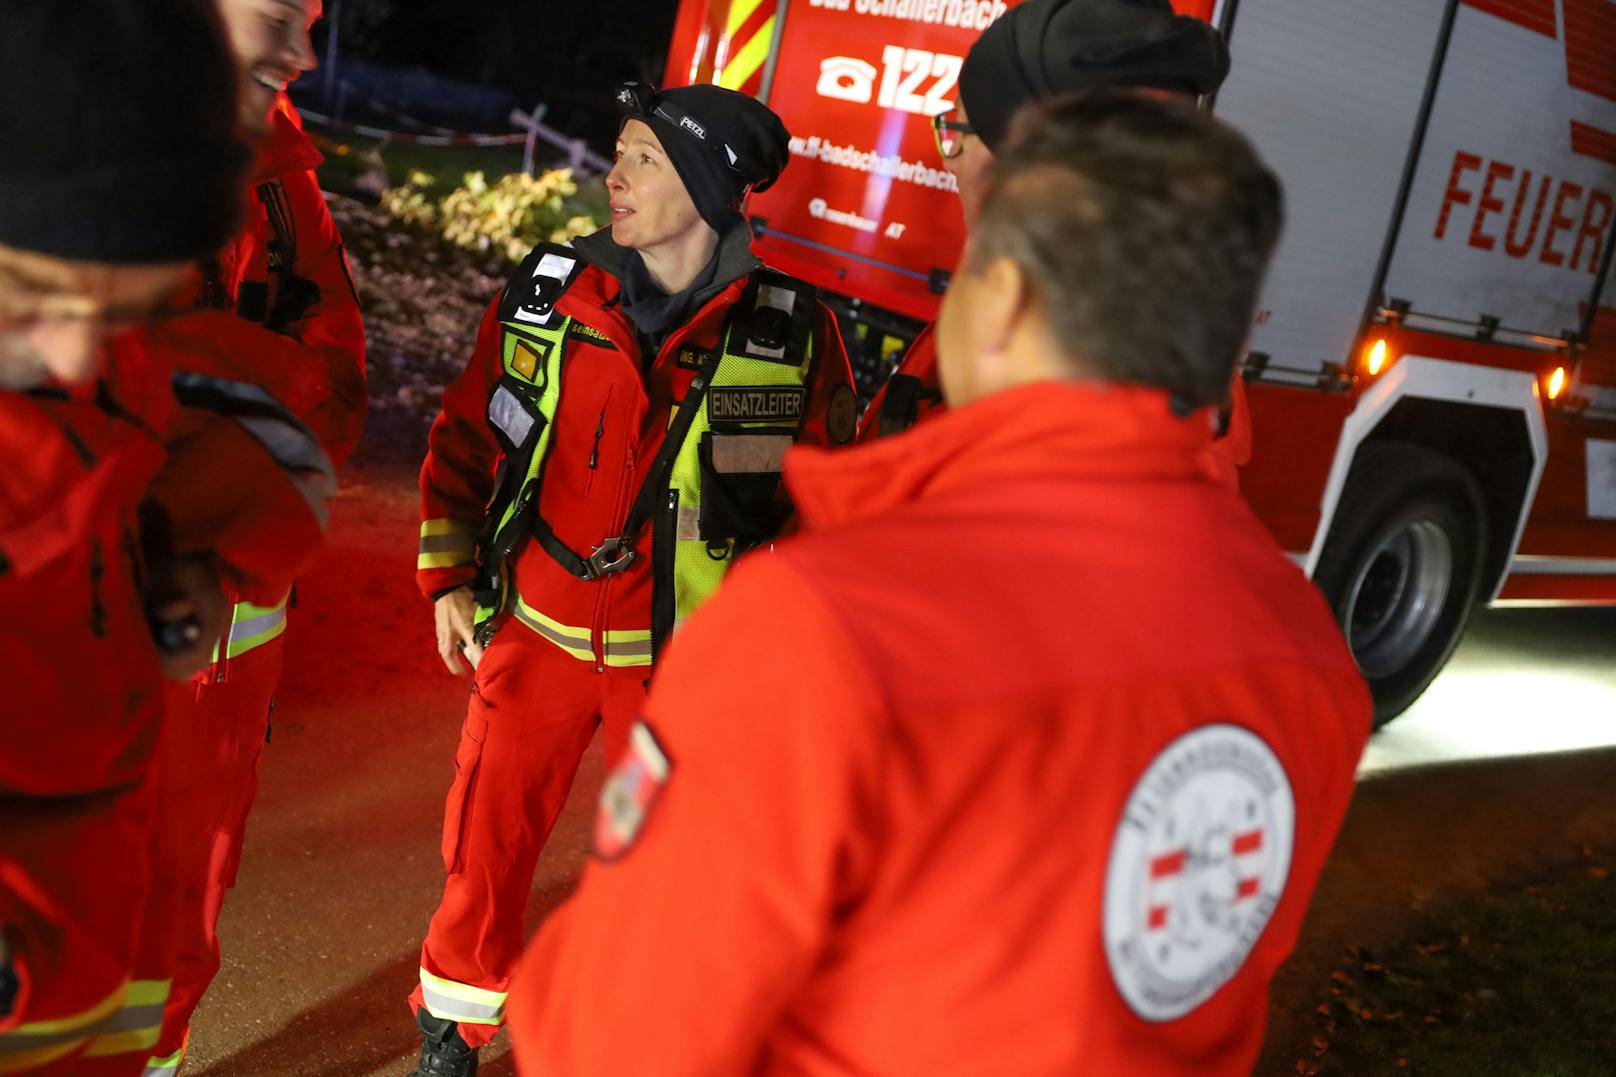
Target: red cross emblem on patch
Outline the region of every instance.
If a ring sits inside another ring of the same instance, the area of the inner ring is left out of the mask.
[[[609,863],[619,858],[634,845],[661,790],[671,773],[670,761],[647,724],[642,719],[632,726],[627,748],[605,782],[600,797],[596,820],[594,842],[596,856]]]
[[[1123,808],[1113,841],[1106,875],[1103,923],[1108,962],[1119,995],[1139,1017],[1152,1022],[1174,1021],[1195,1010],[1238,973],[1281,900],[1288,878],[1295,833],[1295,803],[1289,777],[1275,752],[1260,736],[1242,727],[1218,722],[1191,730],[1163,748],[1141,774]]]

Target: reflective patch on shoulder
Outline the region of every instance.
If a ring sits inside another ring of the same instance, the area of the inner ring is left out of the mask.
[[[852,440],[857,430],[858,414],[858,404],[856,395],[852,388],[844,384],[838,386],[832,395],[827,408],[827,437],[834,444],[845,444]]]
[[[501,384],[496,388],[489,401],[487,417],[490,424],[505,435],[515,449],[524,449],[536,425],[536,419],[517,395],[508,386]]]
[[[640,719],[631,729],[627,748],[606,780],[600,795],[594,837],[595,853],[602,861],[611,862],[622,857],[636,842],[663,787],[671,776],[672,764],[647,723]]]
[[[1228,723],[1200,727],[1174,740],[1156,756],[1137,781],[1124,808],[1110,850],[1104,890],[1103,929],[1107,961],[1116,988],[1127,1005],[1143,1020],[1159,1023],[1178,1020],[1195,1010],[1238,974],[1281,899],[1288,877],[1295,836],[1295,804],[1289,777],[1270,745],[1249,730]]]

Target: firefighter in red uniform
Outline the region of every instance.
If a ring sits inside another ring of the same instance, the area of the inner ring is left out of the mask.
[[[747,192],[771,184],[787,161],[788,135],[776,116],[750,97],[709,85],[664,90],[628,83],[618,94],[626,112],[608,185],[611,227],[566,245],[535,248],[487,312],[471,363],[445,394],[422,473],[420,587],[435,600],[440,654],[455,673],[463,652],[476,669],[442,836],[447,885],[422,950],[420,983],[412,998],[425,1037],[419,1074],[468,1073],[501,1024],[508,979],[523,944],[523,915],[536,862],[598,721],[609,758],[616,757],[639,710],[655,653],[747,550],[773,540],[790,511],[780,489],[781,458],[790,444],[850,442],[857,424],[850,372],[834,321],[809,285],[765,268],[750,249],[750,231],[738,208]]]
[[[244,230],[204,264],[203,304],[224,312],[185,326],[195,348],[233,366],[297,413],[313,429],[333,463],[341,463],[359,437],[366,407],[363,326],[338,233],[314,175],[321,156],[304,134],[282,87],[316,65],[308,33],[321,14],[320,0],[296,0],[303,17],[291,17],[286,0],[217,0],[237,59],[246,76],[240,120],[259,150]],[[177,903],[172,946],[158,956],[173,978],[161,1034],[148,1065],[152,1077],[177,1071],[184,1055],[190,1018],[220,966],[217,924],[226,892],[233,885],[275,691],[280,677],[289,596],[283,593],[260,605],[234,595],[231,620],[209,668],[168,692],[154,869]]]
[[[536,1075],[917,1074],[1247,1074],[1258,1056],[1270,977],[1290,949],[1348,801],[1370,718],[1370,697],[1325,604],[1232,491],[1207,476],[1198,461],[1241,348],[1280,221],[1279,185],[1242,137],[1186,104],[1106,92],[1054,106],[1008,141],[937,326],[942,383],[952,410],[909,434],[838,455],[793,451],[786,472],[804,532],[743,566],[675,640],[645,710],[602,794],[595,852],[577,895],[543,929],[511,988],[510,1021],[519,1070]]]
[[[969,52],[960,76],[958,105],[950,112],[932,117],[939,153],[957,180],[967,227],[973,223],[997,149],[1004,143],[1013,112],[1026,103],[1084,90],[1126,88],[1193,97],[1215,92],[1229,70],[1228,50],[1219,32],[1200,20],[1174,14],[1169,0],[1031,0],[1010,10],[985,31]],[[944,401],[938,381],[935,330],[929,325],[912,341],[895,373],[875,394],[861,421],[860,440],[901,432],[943,411]],[[1209,472],[1232,487],[1238,484],[1237,469],[1248,461],[1251,449],[1250,421],[1241,380],[1232,379],[1227,405],[1217,413],[1218,435],[1203,460]]]
[[[305,565],[319,540],[318,490],[329,471],[299,423],[252,386],[186,368],[169,373],[179,345],[140,325],[179,308],[170,298],[186,289],[191,264],[226,238],[236,223],[248,154],[235,137],[237,76],[208,0],[151,0],[136,12],[121,4],[20,0],[8,8],[0,65],[8,106],[0,122],[0,420],[7,475],[0,487],[0,672],[8,685],[0,757],[0,1073],[141,1074],[160,1019],[167,981],[134,979],[136,951],[160,925],[147,915],[154,763],[164,674],[182,678],[204,666],[228,613],[220,584],[267,596]]]

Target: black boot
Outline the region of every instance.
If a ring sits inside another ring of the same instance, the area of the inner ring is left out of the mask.
[[[411,1077],[471,1077],[476,1073],[478,1064],[477,1049],[468,1046],[460,1034],[456,1022],[434,1017],[423,1008],[417,1014],[418,1024],[424,1035],[419,1063]]]

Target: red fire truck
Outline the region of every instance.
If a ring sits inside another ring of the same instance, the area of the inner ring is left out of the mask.
[[[1407,707],[1446,663],[1474,605],[1616,604],[1616,309],[1599,306],[1616,242],[1616,0],[1174,0],[1179,11],[1211,20],[1229,37],[1234,69],[1210,107],[1249,135],[1286,183],[1289,223],[1254,324],[1244,369],[1256,447],[1241,483],[1253,509],[1331,601],[1386,722]],[[866,376],[884,376],[892,353],[936,308],[963,239],[953,182],[934,153],[927,117],[951,106],[963,57],[978,34],[1015,0],[683,0],[671,49],[667,82],[712,81],[758,95],[780,113],[792,134],[793,167],[750,206],[763,257],[836,296]]]

